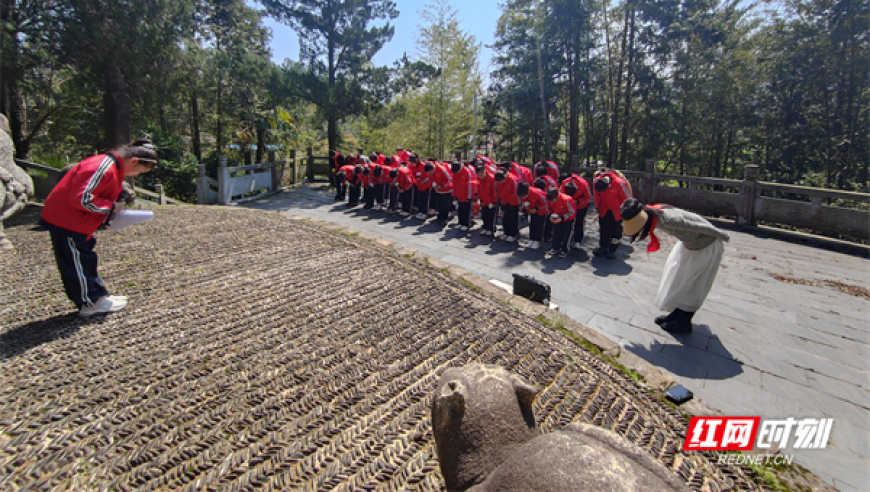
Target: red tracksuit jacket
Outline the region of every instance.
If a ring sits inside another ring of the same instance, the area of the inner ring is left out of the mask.
[[[600,217],[605,217],[607,210],[611,211],[614,217],[617,221],[621,221],[620,206],[631,194],[629,186],[630,185],[613,173],[604,173],[594,180],[596,182],[604,176],[610,176],[611,180],[610,186],[603,192],[594,191],[594,200],[595,204],[598,209]]]
[[[546,199],[546,193],[538,188],[530,187],[528,196],[524,200],[524,204],[525,208],[536,215],[548,215],[549,205]],[[529,205],[525,205],[526,202]]]
[[[552,214],[557,214],[563,221],[572,220],[576,217],[576,211],[573,205],[573,199],[569,196],[560,192],[555,201],[549,202],[550,212]]]
[[[587,181],[583,177],[573,174],[566,178],[563,182],[560,188],[560,192],[565,192],[564,189],[566,183],[573,182],[577,185],[577,191],[573,196],[575,208],[582,209],[587,207],[591,198],[591,192]]]
[[[512,173],[506,173],[506,177],[505,182],[497,183],[498,197],[502,204],[518,206],[520,203],[517,194],[517,182]]]
[[[64,176],[47,197],[42,213],[42,219],[49,224],[69,231],[86,235],[89,240],[97,229],[105,222],[123,188],[124,177],[121,158],[113,154],[99,154],[83,160]]]
[[[454,174],[453,193],[454,196],[458,201],[463,203],[471,201],[475,196],[476,176],[475,170],[466,165],[463,165],[459,172]]]
[[[491,204],[497,203],[498,198],[496,186],[493,173],[489,171],[486,171],[486,176],[482,179],[478,178],[477,194],[482,206],[487,206]]]
[[[453,192],[453,184],[452,177],[448,169],[446,169],[441,163],[433,163],[435,168],[432,174],[425,173],[430,178],[432,187],[436,193],[445,194]]]
[[[406,191],[415,186],[415,181],[413,175],[411,171],[408,167],[404,166],[396,167],[397,171],[397,177],[395,178],[395,182],[398,188],[402,191]]]

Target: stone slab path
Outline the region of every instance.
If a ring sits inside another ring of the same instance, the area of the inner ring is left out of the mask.
[[[312,184],[250,203],[245,206],[324,220],[377,235],[468,270],[484,278],[510,283],[513,273],[531,275],[552,285],[553,300],[567,316],[611,338],[625,349],[666,370],[701,399],[728,415],[757,415],[767,420],[791,417],[835,418],[827,450],[783,450],[839,490],[865,490],[870,480],[870,400],[868,378],[870,330],[870,274],[870,260],[732,230],[720,273],[706,302],[695,318],[695,332],[677,336],[661,331],[652,319],[660,313],[653,303],[663,265],[674,240],[663,234],[662,251],[647,255],[644,242],[634,247],[623,245],[616,260],[592,257],[589,252],[597,245],[597,224],[591,212],[587,218],[585,246],[565,259],[545,257],[543,251],[530,251],[485,237],[393,215],[345,207],[334,202],[328,191]]]

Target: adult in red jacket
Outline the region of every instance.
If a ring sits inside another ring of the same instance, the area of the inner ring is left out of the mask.
[[[517,241],[519,234],[519,198],[517,194],[517,179],[510,173],[501,168],[495,175],[495,179],[497,186],[497,193],[499,200],[500,207],[504,213],[503,216],[503,222],[504,240],[508,242],[513,242]]]
[[[451,170],[453,174],[453,195],[458,203],[458,225],[461,231],[468,231],[472,225],[472,202],[475,198],[477,177],[474,169],[469,165],[464,164],[459,161],[454,161],[451,165]]]
[[[543,239],[544,229],[548,214],[548,205],[545,192],[526,183],[519,183],[517,186],[517,194],[522,202],[521,206],[530,213],[529,235],[530,241],[527,246],[529,249],[536,250],[540,248],[540,243]]]
[[[588,182],[582,177],[575,174],[570,174],[561,184],[560,191],[572,197],[576,213],[572,248],[581,249],[580,244],[585,234],[585,219],[591,198],[591,194]]]
[[[119,201],[125,176],[135,176],[152,170],[158,162],[158,154],[149,140],[139,140],[132,144],[119,146],[106,153],[87,158],[71,169],[54,188],[46,199],[40,223],[50,234],[57,264],[67,296],[79,309],[79,317],[86,318],[94,315],[118,311],[126,306],[127,298],[123,296],[110,296],[97,271],[98,257],[94,250],[96,242],[93,236],[97,229],[104,224],[111,215],[123,209],[123,202]]]
[[[483,161],[476,161],[475,167],[477,179],[477,196],[480,202],[481,210],[481,217],[483,222],[480,234],[483,236],[494,236],[496,223],[496,218],[498,202],[497,190],[494,175]]]
[[[616,258],[615,254],[618,249],[623,230],[620,212],[620,206],[631,194],[630,185],[618,175],[607,168],[596,173],[593,181],[594,195],[594,201],[599,213],[600,239],[599,248],[593,249],[593,256],[606,256],[611,259]]]
[[[401,205],[401,215],[406,217],[410,215],[415,196],[416,187],[413,175],[410,169],[406,165],[401,165],[390,170],[389,174],[393,182],[393,186],[396,191],[397,198],[394,202],[391,198],[390,209],[395,210]]]
[[[453,182],[452,177],[448,169],[440,163],[436,161],[427,161],[424,165],[424,170],[431,180],[433,203],[434,207],[437,211],[437,222],[443,227],[447,224],[452,203]]]
[[[558,253],[558,257],[566,257],[570,252],[569,246],[571,242],[575,223],[576,213],[573,204],[573,199],[569,196],[563,193],[559,192],[557,188],[549,188],[546,193],[549,206],[550,217],[550,221],[553,225],[553,239],[550,253],[554,254]]]

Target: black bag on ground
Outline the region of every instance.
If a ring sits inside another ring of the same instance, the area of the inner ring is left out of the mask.
[[[551,294],[551,289],[549,284],[540,281],[529,276],[517,274],[513,274],[513,294],[524,297],[531,300],[542,304],[549,305]]]

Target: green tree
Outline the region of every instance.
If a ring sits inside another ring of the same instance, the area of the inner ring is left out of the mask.
[[[338,122],[347,116],[362,114],[367,106],[380,104],[388,81],[387,69],[380,67],[372,67],[371,59],[393,35],[394,30],[389,21],[399,16],[394,2],[389,0],[260,0],[272,17],[293,27],[299,35],[301,62],[287,66],[289,76],[300,97],[314,104],[322,111],[327,124],[328,147],[336,148],[338,144]],[[383,19],[388,20],[382,26],[372,25]]]

